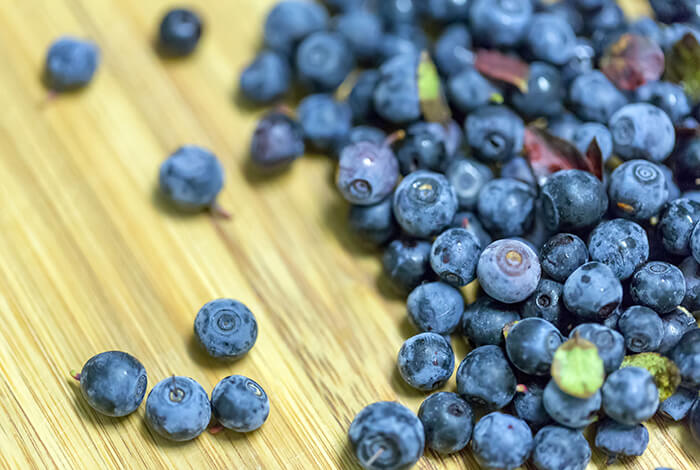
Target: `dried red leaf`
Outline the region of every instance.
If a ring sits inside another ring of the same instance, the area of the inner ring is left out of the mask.
[[[574,145],[567,141],[554,136],[545,130],[530,125],[525,129],[524,152],[537,178],[546,177],[560,170],[578,169],[590,172],[602,179],[602,158],[597,142],[589,148],[590,155],[584,156]],[[598,156],[596,158],[596,147]]]
[[[622,36],[617,42],[610,46],[600,61],[600,69],[617,87],[623,90],[634,90],[648,82],[659,80],[664,71],[665,65],[664,53],[657,43],[646,37],[627,33]]]
[[[515,57],[507,55],[497,51],[483,50],[483,49],[476,52],[474,66],[480,73],[489,78],[505,82],[516,86],[521,92],[526,93],[528,89],[529,71],[529,65],[525,62]]]
[[[588,171],[592,173],[599,179],[602,181],[603,175],[603,159],[602,152],[595,136],[589,145],[589,146],[584,157],[588,167]]]

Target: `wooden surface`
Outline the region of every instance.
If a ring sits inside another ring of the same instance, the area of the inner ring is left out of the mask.
[[[182,62],[159,60],[150,46],[157,21],[170,2],[162,0],[7,0],[0,5],[0,446],[0,468],[134,468],[309,469],[356,468],[346,446],[346,430],[355,413],[372,401],[398,399],[416,411],[423,396],[403,386],[395,371],[395,356],[404,338],[414,333],[405,321],[404,300],[389,296],[381,281],[376,253],[363,251],[346,235],[346,207],[332,187],[333,164],[326,158],[310,155],[285,174],[269,179],[259,177],[246,166],[246,152],[257,113],[238,106],[234,98],[237,73],[259,45],[263,15],[271,0],[199,0],[208,28],[197,55]],[[96,353],[112,349],[126,350],[140,359],[148,371],[150,386],[172,374],[191,376],[209,390],[223,377],[235,373],[248,375],[262,384],[271,398],[272,414],[262,430],[246,436],[227,432],[214,436],[206,434],[187,444],[173,444],[153,436],[143,422],[143,406],[128,418],[114,419],[95,414],[84,402],[68,373]],[[163,205],[154,192],[158,164],[175,148],[188,142],[212,148],[225,164],[227,182],[220,201],[236,215],[232,221],[213,221],[208,215],[180,216]],[[257,316],[260,329],[257,345],[246,358],[234,364],[219,364],[206,358],[192,342],[192,322],[200,305],[222,295],[244,301]],[[46,92],[38,80],[46,45],[64,32],[94,39],[102,47],[103,63],[91,87],[45,104]],[[653,437],[643,458],[626,462],[624,468],[650,469],[661,464],[677,469],[698,469],[700,452],[683,426],[655,419],[649,426]],[[417,468],[478,468],[468,451],[443,460],[429,454]],[[467,351],[462,339],[454,339],[458,362]],[[596,454],[591,468],[602,468],[602,456]]]

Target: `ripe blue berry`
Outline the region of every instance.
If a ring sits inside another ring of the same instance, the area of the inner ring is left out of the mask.
[[[268,417],[270,410],[269,400],[267,395],[260,385],[245,376],[237,375],[232,375],[221,380],[213,389],[211,397],[212,413],[221,425],[237,432],[251,432],[261,427]]]
[[[572,330],[569,337],[573,338],[577,336],[581,338],[589,341],[597,347],[599,356],[603,361],[606,374],[609,374],[620,368],[625,355],[625,338],[618,332],[611,328],[595,323],[582,323]]]
[[[300,42],[311,33],[322,30],[328,25],[328,14],[322,6],[315,3],[299,0],[285,0],[277,3],[268,14],[264,26],[264,35],[265,43],[268,47],[289,57]]]
[[[374,92],[374,109],[384,119],[395,124],[404,124],[417,120],[421,114],[421,110],[419,102],[417,77],[418,57],[414,54],[400,54],[386,61],[380,68],[380,77]]]
[[[664,248],[672,254],[685,255],[690,254],[690,240],[694,227],[700,219],[700,203],[691,200],[686,198],[679,198],[668,203],[661,215],[658,228],[661,234]]]
[[[649,103],[659,107],[669,116],[674,123],[678,123],[691,113],[691,106],[682,86],[677,84],[664,81],[654,81],[643,85],[635,90],[636,99],[637,101]]]
[[[508,324],[520,320],[520,316],[515,308],[511,305],[503,304],[495,301],[487,296],[482,296],[466,308],[462,320],[462,327],[463,331],[473,346],[492,345],[500,345],[504,343],[503,332],[503,328]]]
[[[214,154],[203,148],[192,145],[179,147],[161,166],[159,174],[159,181],[161,190],[168,199],[178,208],[185,211],[197,211],[207,208],[211,208],[215,203],[216,198],[223,186],[224,180],[223,168]]]
[[[163,380],[154,386],[147,397],[145,418],[151,429],[166,439],[177,441],[185,441],[193,439],[202,433],[209,424],[211,417],[211,405],[207,394],[200,384],[188,377],[174,376]]]
[[[441,335],[434,333],[421,333],[406,340],[399,351],[397,364],[401,375],[408,385],[423,391],[430,391],[440,387],[451,377],[455,366],[454,354],[450,343]]]
[[[448,150],[448,138],[446,129],[441,123],[421,122],[413,123],[406,131],[406,136],[398,144],[397,156],[401,169],[401,173],[405,175],[417,170],[422,169],[437,171],[444,167],[452,155]]]
[[[505,106],[489,105],[480,108],[469,114],[465,122],[465,130],[468,143],[476,157],[488,162],[501,162],[506,161],[522,151],[524,139],[524,125],[521,118]]]
[[[467,210],[475,210],[480,193],[485,184],[493,178],[493,173],[489,167],[475,160],[468,158],[456,158],[446,169],[445,174],[448,180],[452,185],[456,192],[460,209]]]
[[[603,320],[611,315],[621,303],[623,293],[621,284],[618,278],[608,266],[598,262],[593,261],[583,265],[571,274],[564,284],[563,295],[564,302],[567,308],[583,320]]]
[[[616,219],[600,223],[591,233],[588,249],[591,259],[602,263],[608,266],[621,281],[630,277],[635,270],[646,262],[649,256],[649,244],[646,233],[643,228],[634,222],[624,219]]]
[[[357,9],[338,16],[335,20],[335,29],[343,36],[350,46],[352,53],[361,61],[367,61],[373,59],[379,50],[383,36],[383,27],[378,16],[362,9]]]
[[[571,396],[562,391],[552,379],[545,388],[543,395],[543,404],[547,412],[555,421],[564,426],[576,429],[584,428],[595,421],[597,417],[597,413],[601,406],[602,399],[600,391],[596,391],[591,397],[583,399]]]
[[[579,267],[588,261],[589,257],[587,248],[584,242],[577,236],[573,234],[563,233],[559,233],[551,238],[543,245],[540,255],[542,269],[546,275],[559,282],[565,282],[568,277]]]
[[[318,31],[307,36],[300,44],[296,52],[295,61],[295,68],[298,79],[307,89],[318,92],[330,92],[334,90],[343,82],[355,65],[354,56],[346,40],[341,34],[323,31]]]
[[[452,333],[459,325],[464,311],[464,300],[459,290],[442,282],[432,282],[422,284],[414,289],[409,295],[407,301],[408,316],[412,324],[422,332],[431,332],[443,335]]]
[[[352,110],[353,119],[357,122],[366,122],[372,119],[375,115],[373,97],[376,86],[380,78],[380,74],[378,70],[370,69],[362,72],[358,77],[356,82],[348,96],[347,101]]]
[[[424,427],[426,438],[426,447],[442,454],[449,454],[461,451],[468,443],[471,438],[474,422],[473,413],[468,403],[454,393],[446,392],[440,392],[431,395],[423,401],[418,412],[418,416]]]
[[[411,290],[421,283],[426,276],[429,269],[429,260],[431,248],[431,244],[425,241],[407,240],[394,240],[387,247],[382,257],[384,271],[394,287],[401,291],[407,292]]]
[[[481,419],[474,428],[471,446],[474,456],[482,468],[497,469],[514,469],[524,464],[531,452],[533,445],[532,433],[525,422],[513,416],[497,412],[492,412]]]
[[[391,194],[399,178],[399,167],[396,157],[388,145],[377,145],[371,142],[363,141],[345,146],[340,155],[336,181],[337,186],[344,198],[353,204],[364,205],[372,205],[380,202]]]
[[[255,103],[269,103],[279,99],[289,90],[292,78],[292,72],[286,57],[275,52],[266,50],[261,52],[243,71],[241,74],[239,83],[240,89],[244,96]]]
[[[537,430],[548,424],[552,423],[552,419],[546,411],[543,404],[543,398],[544,388],[536,382],[531,382],[523,387],[519,387],[513,401],[513,407],[517,416],[528,424],[532,430]]]
[[[700,442],[700,399],[696,399],[694,404],[690,412],[688,422],[691,433],[696,442]]]
[[[98,67],[100,60],[100,53],[98,47],[92,42],[64,36],[52,43],[47,53],[44,72],[47,84],[54,91],[65,91],[79,88],[89,83]]]
[[[690,389],[683,387],[678,387],[675,393],[662,402],[659,409],[662,415],[675,421],[679,421],[687,416],[695,401],[698,397],[698,390]]]
[[[432,246],[430,261],[433,271],[446,283],[456,287],[462,287],[472,282],[476,277],[476,269],[481,251],[481,245],[475,236],[464,228],[450,228],[437,237]]]
[[[624,106],[611,117],[609,125],[613,138],[615,153],[626,160],[633,159],[645,159],[657,162],[662,162],[668,157],[675,145],[675,132],[673,124],[667,114],[658,107],[645,103],[635,103]]]
[[[549,178],[542,188],[540,195],[545,223],[548,229],[555,231],[578,229],[586,228],[597,224],[605,213],[608,207],[608,198],[603,184],[593,174],[580,170],[564,170],[556,173]]]
[[[508,237],[523,236],[532,226],[534,217],[535,199],[536,195],[533,187],[521,181],[507,178],[500,178],[489,181],[485,184],[479,194],[477,206],[480,220],[488,231],[496,236]]]
[[[348,225],[351,231],[363,241],[375,245],[382,245],[391,239],[397,233],[397,225],[393,213],[393,204],[391,196],[376,204],[368,206],[362,205],[351,205],[348,216]]]
[[[230,299],[217,299],[207,303],[199,310],[194,323],[194,331],[200,343],[211,356],[216,358],[236,360],[246,354],[253,346],[257,338],[258,330],[256,319],[252,313],[243,303]]]
[[[477,267],[477,275],[481,286],[492,298],[505,303],[515,303],[527,299],[536,289],[541,277],[541,268],[537,255],[529,246],[522,242],[510,239],[503,239],[492,243],[481,254]]]
[[[572,110],[581,118],[587,121],[594,121],[603,123],[607,123],[615,112],[627,104],[627,99],[604,74],[596,70],[579,75],[572,83],[569,92],[569,100]]]
[[[505,343],[508,357],[515,367],[529,375],[545,376],[549,374],[555,351],[565,340],[555,326],[549,322],[540,318],[525,318],[514,325],[508,333]]]
[[[549,279],[541,279],[535,291],[522,305],[522,314],[523,318],[541,318],[549,322],[557,327],[561,327],[566,315],[562,299],[563,285]]]
[[[251,161],[260,168],[271,169],[276,169],[289,164],[304,154],[305,148],[303,130],[298,122],[281,112],[273,111],[264,116],[259,122],[255,130],[251,144]]]
[[[668,199],[669,193],[666,178],[659,166],[651,162],[640,160],[632,160],[624,163],[614,170],[610,177],[608,191],[612,212],[619,217],[630,218],[637,221],[645,222],[658,214]]]
[[[619,423],[632,426],[649,419],[656,413],[659,403],[659,393],[652,376],[647,370],[636,367],[626,367],[614,372],[608,377],[602,388],[602,397],[603,409],[608,416]]]
[[[457,210],[457,197],[454,190],[445,177],[441,174],[423,170],[419,170],[408,175],[399,184],[394,194],[394,213],[399,224],[407,234],[422,238],[426,238],[439,233],[450,224]]]
[[[297,110],[299,120],[307,140],[317,149],[327,151],[337,147],[339,143],[344,141],[351,128],[352,112],[347,104],[335,101],[331,95],[325,94],[316,94],[308,96],[301,101]]]
[[[540,13],[533,15],[526,37],[526,44],[530,53],[535,59],[544,61],[561,66],[568,62],[573,55],[576,42],[576,36],[572,28],[565,18],[551,13]]]
[[[193,52],[198,43],[203,31],[203,26],[201,18],[193,11],[185,9],[173,9],[166,14],[162,20],[159,30],[159,45],[162,51],[170,55],[177,56],[183,56],[188,55]]]
[[[450,226],[453,228],[462,228],[474,235],[479,242],[480,246],[484,247],[491,243],[492,239],[489,233],[484,228],[477,216],[473,213],[469,212],[458,212],[455,216]]]
[[[492,47],[510,47],[518,45],[524,38],[533,15],[533,8],[531,2],[515,2],[508,0],[472,0],[469,12],[469,17],[472,34],[480,39],[484,45]]]
[[[663,314],[673,311],[683,300],[686,291],[684,278],[681,270],[669,263],[658,261],[653,261],[644,265],[634,273],[630,286],[630,293],[633,301]]]
[[[467,66],[450,76],[447,81],[447,92],[450,102],[456,109],[465,114],[487,105],[495,94],[499,93],[499,89],[492,83],[471,66]]]
[[[468,402],[491,409],[501,409],[511,402],[515,394],[517,381],[513,372],[501,348],[493,345],[485,345],[473,349],[464,359],[459,366],[456,375],[457,389],[459,394]]]
[[[605,125],[595,122],[588,122],[580,125],[573,134],[572,142],[580,152],[585,155],[594,138],[599,146],[604,162],[608,160],[612,154],[613,150],[613,144],[612,137],[609,130]]]
[[[611,419],[604,419],[598,424],[595,439],[595,447],[599,449],[604,453],[609,456],[611,462],[620,457],[633,456],[641,456],[647,448],[649,440],[649,434],[645,426],[641,424],[637,424],[631,426],[619,423]]]
[[[563,111],[563,103],[566,93],[559,70],[553,66],[549,64],[541,62],[533,62],[530,66],[530,74],[528,80],[528,85],[527,92],[513,91],[511,95],[511,101],[515,109],[522,115],[527,118],[534,119],[538,117],[551,117],[560,115]]]
[[[700,310],[700,266],[693,257],[689,257],[682,261],[679,267],[685,279],[686,292],[682,304],[686,308],[692,312]]]
[[[446,28],[435,42],[434,49],[434,58],[436,65],[442,74],[448,77],[456,74],[473,64],[473,55],[471,51],[472,40],[469,32],[465,25],[458,23],[454,23]],[[468,6],[468,1],[463,3]]]
[[[700,385],[700,329],[694,328],[684,334],[676,346],[671,350],[670,357],[678,367],[681,374],[682,384],[687,387],[698,388]]]
[[[684,334],[692,329],[698,328],[697,321],[690,312],[683,308],[676,308],[671,312],[662,317],[664,332],[663,338],[660,345],[657,350],[662,354],[668,354],[680,341]]]
[[[555,425],[543,427],[535,436],[532,459],[537,470],[585,470],[591,458],[591,449],[583,434],[579,431]]]

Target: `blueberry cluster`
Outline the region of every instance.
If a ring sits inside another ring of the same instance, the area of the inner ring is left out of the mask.
[[[250,149],[253,163],[263,169],[287,166],[310,148],[337,159],[337,188],[350,205],[348,225],[361,241],[383,249],[384,275],[397,290],[407,295],[408,317],[418,332],[399,348],[397,371],[409,386],[427,392],[442,388],[456,371],[450,335],[464,336],[474,348],[456,368],[457,391],[430,394],[416,415],[396,402],[377,402],[363,409],[351,424],[348,437],[359,463],[367,469],[397,469],[412,466],[427,447],[441,453],[456,453],[468,445],[483,468],[517,468],[530,458],[538,470],[586,468],[592,453],[581,431],[598,420],[595,446],[614,458],[643,453],[649,436],[642,422],[656,414],[661,397],[653,375],[642,367],[621,367],[626,354],[657,353],[673,359],[683,380],[680,389],[660,406],[663,414],[679,420],[690,412],[695,434],[699,433],[700,403],[690,411],[700,389],[700,331],[691,313],[700,309],[700,199],[694,191],[700,179],[700,138],[675,130],[698,127],[699,108],[679,84],[650,80],[631,90],[597,68],[604,53],[626,33],[649,39],[665,52],[688,32],[700,38],[697,2],[651,1],[663,24],[646,17],[630,23],[614,0],[565,0],[557,2],[530,0],[328,0],[325,5],[309,1],[285,0],[274,5],[265,22],[264,48],[240,76],[240,92],[251,102],[270,105],[286,97],[295,83],[308,93],[294,113],[278,107],[261,118]],[[585,339],[596,347],[607,377],[602,388],[584,399],[565,392],[551,376],[554,354],[569,337]],[[513,57],[528,65],[524,88],[479,63],[484,50]],[[435,93],[424,97],[426,57],[437,67],[443,118],[434,118]],[[554,158],[543,172],[532,147],[533,132],[556,142]],[[479,297],[466,307],[461,289],[478,280]],[[564,147],[593,163],[584,167],[556,153]],[[474,407],[490,412],[474,425]]]
[[[251,432],[261,427],[268,417],[270,409],[268,396],[261,386],[250,378],[240,375],[232,375],[223,379],[214,387],[210,398],[204,388],[192,378],[174,375],[159,382],[152,388],[147,397],[145,419],[151,429],[160,436],[173,441],[187,441],[196,438],[208,427],[213,416],[219,426],[239,432]],[[90,406],[97,411],[108,416],[117,417],[125,416],[135,411],[144,399],[147,386],[147,374],[143,365],[134,357],[127,353],[119,351],[107,351],[94,356],[86,362],[80,373],[74,374],[74,378],[79,381],[82,394]],[[204,305],[197,315],[194,327],[196,337],[202,346],[213,358],[239,359],[252,348],[257,337],[257,323],[252,313],[240,302],[229,299],[217,299]]]

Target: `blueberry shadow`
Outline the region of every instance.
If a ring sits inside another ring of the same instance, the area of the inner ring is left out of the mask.
[[[254,163],[247,156],[242,165],[242,173],[247,182],[252,185],[256,186],[275,183],[284,175],[288,173],[291,169],[291,164],[281,166],[272,168],[262,168]]]
[[[76,412],[80,417],[82,421],[87,422],[94,427],[98,427],[106,428],[119,426],[123,426],[125,421],[128,420],[131,415],[120,417],[112,417],[102,414],[91,408],[83,396],[78,382],[72,378],[68,378],[69,383],[68,386],[73,392],[73,405]]]
[[[398,330],[402,337],[407,339],[415,335],[421,333],[411,322],[408,317],[408,315],[404,315],[401,320],[398,326]]]
[[[224,428],[219,432],[215,434],[212,434],[207,431],[205,433],[209,434],[212,438],[223,442],[225,440],[235,444],[245,440],[247,440],[247,434],[254,434],[258,432],[258,429],[250,433],[243,433]],[[216,420],[214,419],[211,421],[215,424],[217,424]]]
[[[399,300],[406,301],[407,293],[397,288],[383,270],[376,276],[376,284],[378,291],[382,297],[388,300]]]
[[[173,441],[166,439],[159,435],[150,428],[145,418],[145,416],[141,421],[141,423],[139,427],[139,431],[142,436],[144,440],[151,440],[156,446],[166,448],[181,448],[192,443],[193,440],[185,441]],[[202,434],[207,433],[206,429]]]
[[[159,59],[167,63],[175,63],[182,62],[196,55],[199,48],[199,44],[192,52],[185,54],[180,54],[168,49],[162,45],[157,37],[153,37],[150,42],[152,48],[155,52]]]
[[[230,371],[234,365],[241,365],[248,355],[236,360],[228,360],[218,359],[209,355],[196,338],[194,334],[191,334],[188,339],[186,346],[189,356],[201,367],[214,370],[223,370]]]
[[[378,255],[382,252],[379,247],[365,243],[352,233],[349,227],[348,220],[348,215],[350,208],[348,203],[336,196],[332,196],[334,198],[327,203],[323,213],[324,222],[330,229],[336,239],[348,253],[355,255],[363,255],[374,254]]]
[[[173,205],[160,190],[156,184],[151,192],[151,198],[153,205],[157,208],[159,212],[170,217],[183,219],[192,218],[202,214],[199,212],[188,212],[180,210]]]
[[[402,398],[424,398],[428,396],[430,392],[423,392],[410,386],[405,382],[396,365],[392,365],[392,369],[390,383],[391,387],[398,396]]]
[[[68,97],[73,97],[81,95],[90,85],[89,83],[83,86],[60,90],[56,89],[50,79],[46,68],[42,68],[39,74],[39,79],[47,93],[45,97],[36,104],[38,109],[45,109],[52,103],[61,98]]]

